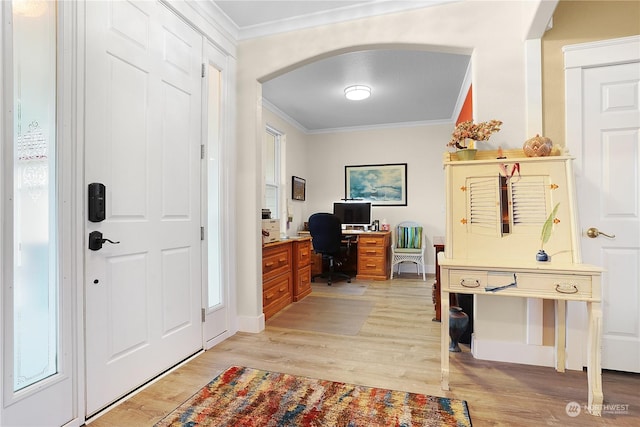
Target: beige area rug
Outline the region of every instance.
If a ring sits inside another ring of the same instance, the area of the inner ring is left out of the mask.
[[[333,282],[331,286],[327,285],[326,282],[315,282],[311,284],[312,292],[317,293],[334,294],[347,295],[351,295],[360,296],[364,294],[369,285],[361,283]]]
[[[309,295],[301,301],[291,304],[271,319],[266,322],[266,327],[275,327],[351,336],[357,335],[368,317],[374,305],[372,301],[355,300]]]

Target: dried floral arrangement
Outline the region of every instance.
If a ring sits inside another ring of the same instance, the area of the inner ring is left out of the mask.
[[[489,139],[492,134],[499,131],[503,121],[493,120],[487,122],[483,122],[475,124],[471,121],[460,122],[456,127],[448,144],[448,146],[454,146],[459,149],[469,148],[465,144],[465,139],[470,139],[474,141],[485,141]]]

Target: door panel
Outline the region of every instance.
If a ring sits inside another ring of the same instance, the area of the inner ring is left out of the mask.
[[[99,159],[98,164],[92,165],[97,174],[109,179],[107,207],[111,209],[107,216],[112,220],[148,220],[148,208],[146,190],[149,186],[148,179],[148,165],[147,150],[148,135],[147,122],[150,115],[148,108],[149,74],[118,58],[107,56],[108,77],[102,81],[105,98],[104,103],[107,122],[106,133],[101,139],[107,143],[102,147],[92,147]]]
[[[104,322],[108,348],[107,363],[111,363],[126,354],[132,352],[146,344],[150,339],[148,327],[144,320],[149,318],[149,307],[145,304],[147,289],[146,275],[148,256],[135,254],[134,255],[116,256],[109,257],[105,260],[106,268],[106,279],[110,287],[105,300],[106,306]]]
[[[158,2],[108,2],[86,2],[87,32],[86,184],[100,182],[106,185],[107,219],[98,223],[87,222],[86,233],[97,230],[116,243],[105,242],[99,251],[87,250],[86,271],[87,415],[93,414],[202,348],[201,297],[200,187],[201,69],[202,37]]]
[[[601,235],[596,238],[590,238],[583,234],[583,261],[604,267],[603,280],[603,341],[602,368],[640,373],[640,182],[638,178],[640,170],[640,63],[625,64],[585,69],[584,74],[585,103],[584,108],[585,143],[584,148],[584,186],[581,195],[580,221],[583,229],[594,227],[614,238]]]

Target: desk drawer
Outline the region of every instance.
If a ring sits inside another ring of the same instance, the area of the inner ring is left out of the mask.
[[[297,267],[303,267],[311,264],[311,245],[310,241],[304,241],[306,242],[301,242],[297,244],[297,250],[295,255],[296,257],[296,263]]]
[[[513,295],[524,294],[528,296],[555,299],[576,298],[590,298],[592,293],[591,288],[591,276],[549,274],[528,272],[522,273],[514,273],[506,272],[463,270],[451,270],[449,274],[449,284],[451,292],[468,293],[494,293],[486,291],[485,287],[497,287],[510,285],[516,281],[517,285],[494,292],[498,294],[506,294]]]
[[[371,257],[365,256],[359,258],[358,263],[358,275],[371,275],[382,276],[386,275],[386,261],[384,258],[376,257]]]
[[[291,263],[291,257],[290,244],[282,247],[273,248],[269,250],[264,250],[263,253],[262,265],[263,281],[268,280],[278,275],[289,271]]]
[[[484,289],[487,285],[487,281],[488,271],[458,270],[454,270],[449,272],[449,286],[452,291],[457,292],[464,293],[465,291],[478,290],[484,291]]]
[[[561,296],[583,297],[590,298],[592,294],[591,283],[591,276],[551,275],[529,273],[517,275],[517,287],[523,291],[539,293],[543,296],[546,295],[557,298]]]
[[[385,243],[385,236],[364,236],[360,235],[357,242],[359,248],[367,247],[368,248],[377,246],[384,249]]]
[[[360,257],[384,257],[385,253],[385,248],[382,246],[360,246],[359,244],[358,249],[358,253]]]
[[[302,297],[306,295],[311,292],[311,265],[299,269],[296,273],[296,277],[295,279],[293,297],[294,295],[294,301],[298,301]]]
[[[266,308],[271,304],[278,300],[285,298],[291,299],[291,276],[287,274],[272,280],[264,283],[263,296],[263,307]]]

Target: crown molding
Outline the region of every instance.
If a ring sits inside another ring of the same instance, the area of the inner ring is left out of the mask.
[[[290,116],[273,104],[266,99],[262,97],[262,106],[267,109],[298,130],[307,135],[310,131],[296,120]]]
[[[199,11],[207,16],[211,22],[236,42],[239,40],[239,28],[218,6],[214,1],[205,2],[199,1],[197,2],[189,2],[190,7]]]
[[[462,0],[419,0],[408,1],[386,0],[374,0],[361,5],[351,5],[311,14],[244,27],[239,27],[212,1],[212,8],[217,9],[217,13],[223,17],[225,27],[230,26],[227,30],[231,33],[236,33],[238,41],[267,36],[302,29],[374,16],[411,10],[462,1]]]
[[[312,130],[308,129],[297,121],[281,110],[273,104],[263,98],[262,103],[263,107],[269,110],[274,114],[301,132],[306,135],[310,135],[347,132],[364,131],[386,129],[414,127],[448,124],[455,124],[455,115],[448,119],[421,121],[386,123],[373,125],[353,126]]]
[[[307,131],[307,133],[312,135],[317,134],[340,133],[347,132],[366,131],[388,129],[403,128],[449,124],[453,124],[456,122],[452,119],[445,119],[443,120],[435,120],[421,121],[403,122],[369,125],[334,128]]]

